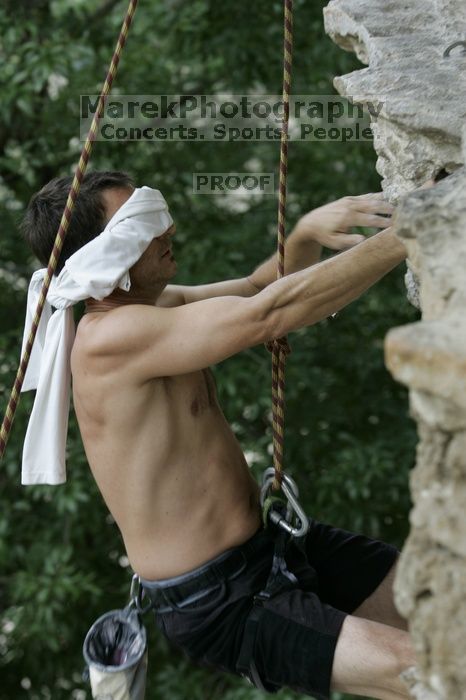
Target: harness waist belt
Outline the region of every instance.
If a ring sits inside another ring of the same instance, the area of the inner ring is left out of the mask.
[[[270,533],[261,527],[253,537],[241,545],[225,552],[197,568],[182,575],[167,579],[155,580],[140,579],[145,595],[149,597],[155,610],[161,612],[177,609],[201,599],[216,589],[227,580],[232,580],[245,570],[248,562],[260,551],[266,551],[268,544],[272,553],[274,545]]]

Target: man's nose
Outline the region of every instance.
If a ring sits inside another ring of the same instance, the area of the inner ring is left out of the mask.
[[[170,235],[170,233],[168,229],[166,232],[164,232],[160,237],[159,235],[159,239],[162,243],[166,243],[168,239],[169,241]]]
[[[168,229],[167,230],[161,237],[162,238],[165,240],[165,239],[169,238],[175,234],[175,230],[174,227],[172,227]]]

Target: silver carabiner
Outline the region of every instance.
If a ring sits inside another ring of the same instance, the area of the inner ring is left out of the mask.
[[[152,606],[152,602],[145,606],[142,605],[142,600],[143,588],[140,581],[138,574],[133,574],[131,583],[130,592],[130,601],[128,606],[130,609],[134,607],[139,614],[144,614],[150,610]]]
[[[297,484],[291,477],[284,473],[282,473],[281,489],[286,497],[287,501],[287,509],[285,517],[278,512],[271,509],[270,514],[270,518],[274,524],[283,529],[294,537],[301,537],[307,534],[309,527],[309,520],[298,500],[299,496],[299,490]],[[275,477],[275,471],[273,467],[265,469],[263,474],[260,498],[261,506],[263,507]],[[294,526],[292,523],[294,518],[296,522]]]

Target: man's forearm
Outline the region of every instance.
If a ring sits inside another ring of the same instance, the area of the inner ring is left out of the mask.
[[[293,231],[286,240],[285,255],[285,276],[316,264],[320,259],[322,248],[320,244],[312,240],[304,240]],[[252,274],[248,276],[248,280],[260,291],[273,282],[277,280],[277,254],[275,253],[258,267]]]
[[[338,311],[357,298],[372,285],[401,262],[406,256],[406,249],[392,229],[387,229],[349,250],[310,268],[302,270],[276,281],[257,295],[257,300],[262,308],[262,315],[268,321],[273,332],[273,337],[279,337],[289,332],[315,323]]]

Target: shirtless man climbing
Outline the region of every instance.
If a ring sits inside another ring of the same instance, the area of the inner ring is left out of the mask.
[[[168,284],[178,271],[171,242],[177,230],[174,224],[153,241],[130,270],[131,290],[117,289],[101,301],[87,298],[85,314],[79,322],[71,357],[74,405],[88,461],[101,493],[122,534],[131,566],[140,576],[149,596],[160,605],[157,620],[167,637],[197,661],[235,672],[245,618],[255,593],[262,587],[270,570],[273,550],[271,537],[262,526],[258,486],[250,472],[242,450],[218,404],[210,366],[239,352],[315,323],[342,309],[405,259],[406,249],[381,215],[390,215],[393,208],[378,195],[345,198],[302,216],[287,241],[286,276],[277,282],[275,255],[248,277],[195,287]],[[394,607],[392,587],[398,553],[396,548],[313,521],[306,545],[308,568],[316,575],[311,585],[300,582],[299,590],[284,591],[267,603],[255,645],[255,665],[267,691],[287,686],[326,700],[331,690],[391,700],[409,697],[399,673],[416,662],[405,623]],[[121,173],[91,173],[85,178],[60,263],[95,236],[131,196],[134,188],[129,178]],[[52,181],[32,198],[22,227],[28,242],[43,264],[48,260],[70,183],[69,177]],[[348,232],[355,224],[385,229],[364,241]],[[321,245],[345,251],[319,264]]]

